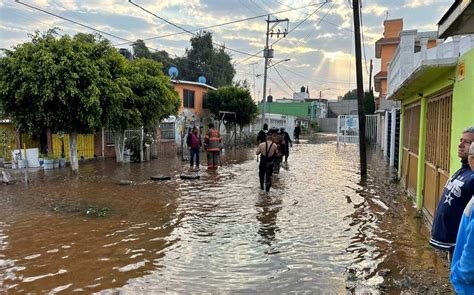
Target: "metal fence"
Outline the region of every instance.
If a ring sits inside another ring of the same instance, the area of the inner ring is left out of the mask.
[[[377,142],[377,136],[378,128],[377,124],[378,120],[378,115],[366,115],[365,130],[365,135],[366,141],[370,144],[376,144]]]

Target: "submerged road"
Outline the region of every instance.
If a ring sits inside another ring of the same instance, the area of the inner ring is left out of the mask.
[[[447,264],[427,244],[429,233],[421,218],[417,218],[413,203],[394,180],[395,172],[386,167],[379,152],[369,149],[368,178],[363,182],[358,175],[358,150],[355,144],[337,147],[334,136],[318,135],[293,146],[288,163],[274,179],[274,186],[270,193],[260,192],[256,159],[253,149],[226,152],[222,158],[223,166],[213,173],[201,167],[199,180],[179,180],[180,173],[189,171],[187,164],[174,157],[137,164],[118,165],[112,160],[80,164],[80,175],[71,175],[68,169],[28,172],[29,183],[22,182],[23,174],[15,173],[21,182],[11,186],[0,186],[0,291],[12,293],[31,292],[77,292],[122,291],[133,293],[146,292],[255,292],[276,293],[299,291],[328,294],[362,292],[398,294],[402,292],[451,292]],[[151,181],[148,177],[158,174],[169,175],[173,179],[164,181]],[[110,209],[106,217],[97,217],[93,214],[103,208]],[[135,185],[121,186],[117,183],[124,179],[133,180]]]

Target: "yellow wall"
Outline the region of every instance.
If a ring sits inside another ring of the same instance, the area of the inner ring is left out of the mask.
[[[78,158],[89,159],[94,158],[94,134],[89,134],[83,135],[79,134],[77,137]],[[53,149],[52,153],[55,157],[60,158],[61,156],[61,141],[59,135],[53,133],[52,138],[52,149]],[[69,160],[69,135],[65,134],[64,137],[64,150],[66,158]]]

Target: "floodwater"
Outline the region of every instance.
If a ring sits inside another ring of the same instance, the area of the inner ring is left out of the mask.
[[[68,169],[28,172],[29,182],[24,182],[24,174],[16,172],[19,182],[10,186],[0,186],[0,291],[9,293],[82,292],[121,292],[125,293],[188,292],[240,292],[257,293],[305,292],[330,294],[361,293],[387,293],[450,292],[447,263],[426,245],[429,233],[421,218],[417,218],[413,203],[394,180],[394,172],[386,167],[379,152],[369,149],[369,178],[361,182],[358,173],[358,151],[356,145],[336,146],[333,136],[320,135],[293,146],[288,163],[274,179],[274,186],[269,193],[260,192],[254,149],[225,152],[219,171],[209,172],[202,166],[199,180],[180,180],[178,174],[189,171],[188,164],[174,157],[138,164],[117,165],[113,160],[81,163],[79,175],[71,175]],[[109,208],[107,216],[100,218],[89,213],[94,209]],[[148,177],[158,174],[169,175],[173,179],[165,181],[151,181]],[[131,186],[120,186],[118,182],[125,179],[135,181]]]

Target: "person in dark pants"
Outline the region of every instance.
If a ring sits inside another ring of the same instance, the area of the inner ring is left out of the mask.
[[[283,128],[280,128],[280,132],[283,137],[284,143],[284,152],[285,162],[287,162],[289,155],[289,148],[292,147],[292,141],[288,133],[288,132],[285,131],[285,128],[281,127]]]
[[[474,187],[474,178],[470,177],[472,173],[468,163],[468,158],[470,145],[474,142],[474,125],[463,131],[458,148],[458,156],[461,160],[461,168],[455,172],[447,182],[442,193],[438,206],[434,215],[431,234],[432,234],[429,244],[436,249],[447,252],[450,261],[456,245],[456,239],[458,232],[460,222],[464,209],[472,197],[472,191]]]
[[[220,153],[220,147],[221,139],[219,131],[216,129],[213,123],[209,123],[208,127],[209,129],[206,135],[204,140],[205,142],[205,148],[207,152],[208,165],[208,169],[217,169],[220,161],[219,155]]]
[[[256,153],[257,156],[260,155],[259,171],[259,175],[260,185],[261,190],[269,191],[271,187],[273,170],[274,168],[274,162],[277,151],[277,147],[272,138],[272,134],[268,134],[265,142],[261,143],[258,147]]]
[[[299,143],[299,138],[301,131],[300,122],[298,122],[296,127],[295,128],[293,133],[294,137],[294,139],[295,143]]]
[[[194,158],[196,159],[195,161],[197,169],[199,170],[199,166],[200,160],[199,156],[200,154],[201,140],[197,127],[194,126],[191,133],[188,135],[188,139],[187,142],[190,148],[190,167],[192,168],[194,163],[193,162]]]
[[[268,125],[265,123],[262,130],[260,130],[257,136],[257,145],[266,141],[267,134],[268,130]]]

